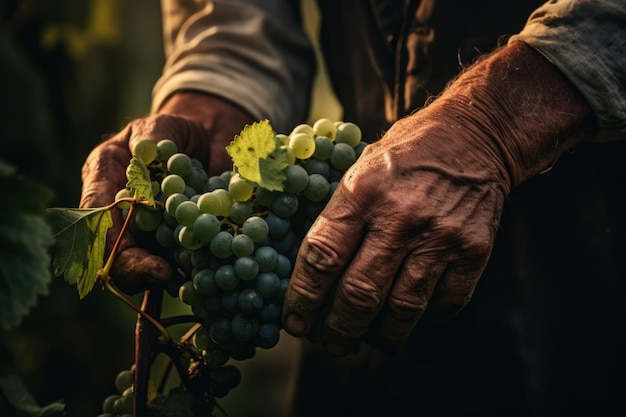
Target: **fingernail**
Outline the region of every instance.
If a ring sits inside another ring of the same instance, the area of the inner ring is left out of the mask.
[[[286,330],[291,333],[295,335],[301,335],[305,333],[306,328],[306,324],[304,320],[295,313],[291,312],[285,319],[284,324]]]

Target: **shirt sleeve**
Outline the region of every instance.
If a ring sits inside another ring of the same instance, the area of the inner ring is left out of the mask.
[[[311,87],[315,69],[315,57],[308,38],[300,23],[298,2],[274,0],[241,1],[225,0],[205,1],[195,0],[162,0],[162,13],[166,61],[163,72],[153,88],[152,106],[151,111],[156,112],[167,98],[177,90],[199,90],[219,96],[236,104],[258,119],[268,118],[277,131],[285,131],[306,118],[310,101]]]
[[[597,140],[626,139],[626,0],[553,0],[547,2],[532,13],[521,32],[511,37],[508,42],[520,40],[530,44],[552,61],[579,90],[586,99],[596,114],[598,127]]]

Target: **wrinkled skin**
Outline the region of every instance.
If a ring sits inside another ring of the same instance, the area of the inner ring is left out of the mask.
[[[369,146],[348,172],[303,241],[283,305],[283,320],[287,331],[296,336],[308,335],[321,342],[327,351],[338,356],[349,353],[362,338],[386,352],[393,353],[400,349],[418,320],[428,311],[435,318],[449,318],[469,302],[490,256],[505,200],[512,188],[553,164],[560,154],[584,138],[580,128],[590,113],[586,103],[551,64],[528,46],[520,43],[504,49],[466,71],[438,98],[428,106],[396,123],[379,142]]]
[[[85,162],[82,172],[83,184],[80,207],[101,207],[113,202],[115,195],[126,183],[126,169],[131,158],[130,145],[134,140],[148,138],[157,142],[162,139],[170,139],[176,142],[179,150],[203,162],[209,175],[219,174],[233,166],[224,148],[245,125],[252,122],[252,118],[238,108],[222,100],[200,93],[185,92],[174,95],[156,115],[132,121],[119,132],[97,146],[90,154]],[[134,294],[157,285],[164,286],[172,294],[177,294],[181,279],[168,261],[138,246],[130,234],[126,234],[111,271],[111,278],[121,290],[129,294]],[[121,210],[113,210],[114,226],[107,232],[107,257],[115,240],[119,234],[122,223]]]

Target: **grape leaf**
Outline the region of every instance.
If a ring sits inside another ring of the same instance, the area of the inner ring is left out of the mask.
[[[45,209],[53,194],[50,190],[38,183],[19,174],[13,166],[0,161],[0,187],[3,191],[4,202],[0,207],[0,265],[0,325],[4,328],[16,327],[37,302],[39,296],[47,295],[52,276],[49,266],[48,250],[54,242],[51,230],[44,219]]]
[[[30,417],[61,417],[66,416],[65,404],[61,402],[55,402],[43,407],[39,406],[35,398],[28,390],[17,376],[13,375],[0,375],[0,391],[3,393],[0,396],[0,411],[2,408],[2,399],[5,399],[10,407],[15,410],[17,416]]]
[[[55,276],[63,276],[66,281],[71,284],[76,284],[81,299],[89,293],[95,284],[98,271],[103,267],[107,231],[113,224],[111,213],[107,208],[88,208],[84,209],[70,208],[49,208],[48,213],[48,221],[52,228],[56,240],[52,255],[52,262]]]
[[[226,148],[233,162],[235,169],[241,176],[255,185],[273,191],[283,191],[283,183],[286,179],[285,169],[288,165],[287,149],[281,148],[281,144],[268,120],[263,120],[245,127]]]
[[[141,158],[133,156],[126,171],[128,180],[126,187],[134,191],[134,196],[137,201],[148,201],[151,206],[154,207],[155,203],[154,197],[152,191],[152,185],[149,172],[145,164]]]

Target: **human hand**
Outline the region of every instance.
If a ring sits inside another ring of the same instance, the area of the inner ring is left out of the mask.
[[[303,240],[283,305],[283,320],[286,330],[296,336],[310,335],[314,328],[320,328],[316,337],[330,354],[347,354],[362,338],[386,352],[395,352],[400,348],[427,309],[437,318],[451,317],[468,303],[490,256],[505,199],[513,187],[550,166],[561,153],[585,137],[580,128],[591,112],[586,104],[550,63],[525,44],[520,43],[505,49],[467,71],[430,105],[395,124],[380,141],[367,147],[360,158],[345,175],[330,201]]]
[[[130,151],[135,141],[147,138],[157,142],[162,139],[170,139],[177,143],[178,150],[203,162],[209,175],[219,174],[232,167],[232,162],[224,149],[252,118],[226,101],[200,93],[186,92],[174,95],[156,115],[131,121],[121,131],[95,147],[85,161],[82,171],[82,190],[80,207],[101,207],[113,203],[116,193],[127,184],[126,169],[132,156]],[[115,284],[125,293],[134,294],[157,285],[164,286],[171,294],[177,294],[180,281],[169,262],[139,246],[130,234],[126,232],[110,274]],[[113,210],[114,224],[107,233],[106,259],[119,233],[123,222],[120,210]]]

